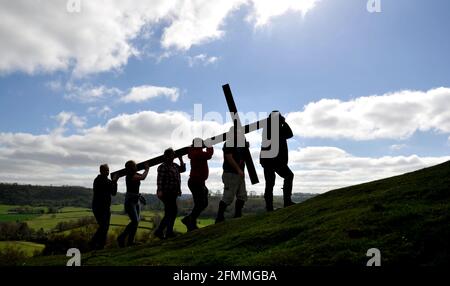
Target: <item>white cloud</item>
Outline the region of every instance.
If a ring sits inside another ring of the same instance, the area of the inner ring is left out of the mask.
[[[215,63],[219,60],[219,58],[215,56],[209,56],[205,54],[198,54],[200,55],[192,56],[188,56],[188,62],[190,67],[193,67],[197,65],[201,65],[206,66]]]
[[[93,107],[89,107],[87,110],[88,113],[94,113],[98,116],[96,117],[106,118],[112,111],[112,109],[108,106],[99,107],[91,106]]]
[[[450,133],[450,110],[447,105],[450,100],[450,88],[441,87],[424,92],[420,91],[404,91],[389,93],[379,96],[360,97],[349,101],[343,101],[336,99],[325,99],[307,104],[302,111],[289,113],[287,119],[295,134],[302,137],[331,138],[336,139],[343,138],[357,140],[386,139],[404,139],[409,137],[417,131],[434,131],[442,133]]]
[[[121,90],[115,87],[109,88],[103,85],[98,86],[94,86],[88,83],[86,83],[79,85],[73,83],[69,81],[65,84],[64,98],[75,101],[86,103],[90,103],[94,102],[113,96],[117,96],[123,93]]]
[[[86,125],[86,118],[77,116],[76,113],[63,111],[53,117],[58,123],[58,127],[52,131],[54,132],[52,133],[58,134],[62,133],[67,129],[65,128],[69,123],[72,124],[75,128],[79,129]]]
[[[314,8],[319,1],[317,0],[280,0],[276,1],[270,0],[252,0],[253,8],[253,12],[248,16],[248,20],[255,22],[255,27],[260,27],[268,24],[272,18],[274,18],[284,14],[287,12],[300,12],[303,16],[309,11]]]
[[[106,124],[80,130],[77,134],[66,135],[62,132],[52,132],[48,134],[36,135],[25,133],[0,133],[0,181],[58,185],[65,184],[90,186],[100,163],[109,163],[112,171],[121,168],[126,161],[132,159],[140,161],[159,155],[168,147],[179,148],[190,144],[193,137],[207,137],[227,131],[227,125],[211,121],[194,121],[184,112],[169,112],[159,113],[147,111],[138,113],[120,115],[108,120]],[[407,156],[357,157],[337,147],[308,147],[290,151],[290,165],[295,174],[294,192],[320,192],[395,175],[433,165],[450,159],[450,157],[423,157],[412,154]],[[213,191],[222,190],[221,175],[222,152],[220,143],[215,149],[215,155],[210,163],[211,173],[208,185]],[[62,129],[69,124],[80,127],[84,125],[83,120],[71,112],[62,112],[55,117]],[[252,148],[252,153],[261,183],[257,185],[248,184],[248,191],[254,190],[260,193],[264,191],[264,182],[262,170],[258,163],[259,149]],[[151,174],[141,189],[146,192],[155,192],[155,168],[151,168]],[[274,190],[276,194],[281,194],[282,179],[278,179]],[[183,190],[188,193],[186,185],[188,174],[183,175]],[[121,189],[124,190],[124,184],[121,180]]]
[[[184,1],[178,0],[106,1],[108,0],[82,1],[80,13],[70,13],[66,8],[67,1],[50,0],[46,1],[15,0],[17,1],[0,1],[0,37],[2,41],[0,48],[0,73],[8,73],[19,71],[31,74],[41,72],[72,71],[74,76],[79,77],[89,74],[120,69],[127,64],[129,58],[141,54],[135,43],[136,38],[149,42],[144,46],[151,46],[159,42],[164,49],[187,50],[194,45],[199,45],[223,37],[225,20],[232,12],[244,7],[249,7],[250,17],[256,26],[267,25],[272,18],[290,11],[305,13],[314,7],[316,0],[289,0],[275,1],[253,0],[219,0],[215,1],[199,0]],[[153,39],[152,29],[163,29],[162,39]]]
[[[397,151],[405,148],[408,146],[405,144],[394,144],[389,147],[392,151]]]
[[[168,98],[172,101],[176,101],[180,94],[178,88],[158,87],[159,86],[142,85],[144,86],[133,87],[127,95],[123,96],[120,100],[125,103],[134,102],[140,102],[144,101],[158,97],[164,96]]]

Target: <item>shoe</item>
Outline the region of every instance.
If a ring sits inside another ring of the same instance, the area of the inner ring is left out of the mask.
[[[224,215],[225,213],[226,207],[227,209],[227,204],[225,202],[221,201],[220,200],[219,207],[217,217],[215,221],[216,224],[224,221],[225,219]]]
[[[156,230],[154,233],[154,235],[158,238],[162,240],[165,239],[163,232],[161,231]]]
[[[125,237],[119,236],[117,239],[118,244],[120,248],[124,248],[125,246]]]
[[[288,202],[284,202],[284,207],[288,207],[297,204],[291,201],[286,201]]]
[[[168,239],[176,237],[176,234],[173,232],[169,232],[168,234],[167,232],[165,238]]]
[[[192,231],[196,229],[198,229],[198,227],[195,222],[192,218],[191,216],[186,216],[180,221],[187,227],[187,231],[189,232]]]

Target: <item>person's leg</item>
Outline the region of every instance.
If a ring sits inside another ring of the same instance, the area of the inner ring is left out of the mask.
[[[284,207],[285,207],[296,204],[291,201],[292,192],[294,174],[293,173],[287,165],[283,165],[276,168],[276,173],[284,179],[283,187],[283,191]]]
[[[194,229],[198,228],[196,224],[196,222],[202,211],[207,207],[208,203],[208,190],[203,181],[202,183],[197,183],[195,187],[195,192],[194,201],[195,205],[190,215],[191,219],[192,225]]]
[[[199,212],[200,203],[200,189],[201,185],[200,183],[195,181],[196,180],[189,179],[188,182],[188,186],[191,192],[193,199],[194,206],[190,214],[186,216],[181,220],[183,224],[185,224],[187,228],[187,231],[191,231],[197,228],[196,225],[196,220],[198,216]]]
[[[132,245],[134,244],[134,240],[137,230],[140,218],[140,207],[139,202],[135,203],[134,202],[132,209],[132,215],[130,215],[131,222],[129,224],[130,226],[128,240],[128,245]]]
[[[167,226],[166,237],[168,237],[169,238],[174,236],[174,232],[173,229],[174,225],[177,215],[177,210],[178,212],[177,205],[177,198],[175,197],[170,199],[168,205],[169,209],[168,214],[169,216]]]
[[[97,249],[103,249],[106,244],[107,236],[107,235],[109,228],[111,213],[109,209],[107,209],[102,212],[102,219],[100,224],[99,227],[100,232],[99,233]]]
[[[94,208],[93,209],[93,213],[95,218],[98,225],[97,229],[91,240],[89,244],[91,249],[97,249],[97,248],[99,244],[99,239],[101,234],[102,220],[101,212],[98,209]]]
[[[233,202],[236,192],[236,188],[238,187],[235,175],[239,177],[239,175],[231,173],[224,172],[222,176],[222,180],[224,184],[224,190],[222,199],[219,204],[218,215],[217,213],[216,221],[214,222],[218,223],[224,221],[225,219],[224,215],[227,207],[229,205]]]
[[[236,194],[235,213],[235,218],[238,218],[242,216],[242,210],[247,200],[247,194],[245,182],[245,179],[239,177],[239,181],[237,190]]]
[[[275,182],[275,172],[272,167],[266,166],[268,167],[264,167],[265,188],[264,199],[265,197],[266,206],[266,210],[270,212],[271,211],[273,211],[273,189]]]
[[[117,241],[120,248],[125,247],[125,239],[129,232],[129,226],[127,225],[122,233],[118,236]],[[129,200],[126,198],[125,197],[124,209],[126,213],[127,213],[129,217],[130,215],[131,208]]]
[[[162,201],[164,205],[164,215],[158,227],[154,233],[158,238],[163,239],[164,237],[164,231],[166,228],[168,224],[169,214],[168,200],[164,198],[160,201]]]

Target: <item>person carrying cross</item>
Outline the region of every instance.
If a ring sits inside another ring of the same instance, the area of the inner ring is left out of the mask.
[[[182,223],[186,225],[188,231],[198,229],[197,223],[197,219],[202,211],[208,206],[208,195],[209,191],[205,184],[206,181],[209,175],[208,161],[212,158],[214,151],[213,147],[208,147],[204,151],[205,145],[201,138],[195,138],[192,143],[192,145],[188,151],[188,157],[190,160],[191,165],[190,176],[188,182],[188,186],[193,196],[194,206],[190,214],[182,219]]]
[[[181,156],[179,157],[180,165],[174,163],[175,153],[173,149],[169,148],[164,151],[164,162],[157,168],[157,195],[164,205],[164,216],[160,224],[154,233],[156,237],[161,239],[174,237],[175,235],[173,229],[178,210],[177,207],[177,197],[181,195],[181,178],[180,173],[186,172],[186,166]],[[165,235],[163,234],[165,229]]]
[[[222,180],[224,184],[224,188],[222,200],[220,202],[217,216],[215,222],[219,223],[225,220],[224,216],[227,206],[232,204],[235,197],[236,197],[235,208],[235,213],[234,217],[237,218],[242,216],[242,210],[247,200],[247,194],[245,182],[245,176],[244,169],[245,171],[246,148],[248,147],[248,143],[242,133],[237,131],[236,127],[231,127],[229,132],[227,134],[227,139],[223,147],[223,152],[224,156]]]
[[[117,177],[113,177],[111,181],[108,177],[109,173],[109,168],[107,164],[102,164],[99,169],[100,173],[96,178],[93,183],[93,192],[92,209],[96,220],[98,225],[97,231],[95,233],[90,242],[90,247],[95,250],[103,249],[106,243],[107,237],[107,233],[109,229],[111,214],[110,208],[111,204],[111,196],[115,196],[117,193]]]
[[[263,131],[263,138],[261,148],[260,164],[261,164],[264,170],[264,175],[266,184],[264,196],[266,204],[266,211],[273,211],[273,189],[276,177],[275,173],[284,179],[283,190],[284,208],[296,204],[291,200],[292,192],[292,187],[294,175],[288,166],[288,150],[287,139],[292,138],[293,134],[290,126],[286,123],[285,118],[281,115],[279,111],[272,111],[267,121],[267,125]],[[267,152],[276,145],[274,144],[278,144],[277,154],[272,156],[264,156],[262,152]],[[278,124],[272,127],[272,122],[276,122]],[[273,134],[278,134],[277,138]],[[274,130],[274,128],[278,128],[278,130]]]

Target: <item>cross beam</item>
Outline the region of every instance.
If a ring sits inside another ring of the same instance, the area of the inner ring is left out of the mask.
[[[150,167],[158,165],[164,162],[164,154],[159,156],[155,157],[137,164],[137,170],[139,171],[144,169],[145,164],[148,164]],[[266,126],[266,122],[267,118],[243,126],[244,132],[245,134],[250,132],[255,131]],[[205,139],[204,142],[206,146],[212,146],[219,143],[226,141],[226,137],[228,132]],[[188,146],[175,150],[175,157],[178,157],[182,156],[187,155],[189,147],[191,146]],[[126,175],[126,169],[121,169],[112,173],[111,172],[111,177],[115,176],[118,178],[122,177]]]
[[[242,126],[233,97],[231,91],[230,86],[227,84],[222,86],[225,96],[229,111],[234,122],[235,130],[242,130],[244,134],[251,132],[266,126],[266,119],[261,120],[244,126]],[[253,162],[249,148],[245,148],[245,164],[249,174],[250,179],[252,184],[256,184],[259,182],[255,167]],[[137,170],[139,171],[144,169],[145,165],[148,165],[150,167],[160,164],[164,162],[164,155],[161,155],[148,160],[137,164]],[[205,146],[210,146],[226,141],[227,132],[204,140]],[[180,157],[186,155],[190,146],[188,146],[175,150],[175,156]],[[119,178],[126,175],[126,169],[122,169],[111,173],[111,177],[115,177]]]
[[[235,130],[241,130],[242,127],[236,105],[233,98],[231,90],[229,84],[226,84],[222,86],[225,96],[229,111],[234,124]],[[260,182],[259,181],[253,161],[251,155],[249,148],[245,148],[245,152],[244,154],[245,160],[245,164],[249,174],[250,179],[252,184],[256,184]]]

